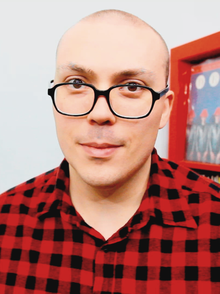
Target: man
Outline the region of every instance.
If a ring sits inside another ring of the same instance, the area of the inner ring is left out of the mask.
[[[48,91],[54,105],[54,114],[59,142],[65,158],[60,167],[12,189],[1,196],[0,233],[1,254],[0,265],[0,293],[142,293],[220,293],[219,229],[220,221],[219,195],[220,187],[190,171],[178,165],[159,158],[154,147],[158,129],[162,128],[168,121],[174,94],[167,88],[168,56],[167,48],[161,36],[148,25],[133,15],[119,11],[110,10],[96,13],[82,20],[64,34],[58,46],[56,72],[52,86]]]

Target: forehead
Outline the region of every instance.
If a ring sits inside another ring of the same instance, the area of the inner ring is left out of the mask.
[[[57,69],[63,69],[68,68],[70,64],[79,64],[96,72],[112,72],[125,71],[129,69],[136,68],[142,69],[148,72],[153,72],[160,71],[164,64],[163,48],[159,37],[149,28],[142,26],[133,25],[127,22],[91,22],[86,21],[78,24],[67,32],[61,40],[57,53]]]

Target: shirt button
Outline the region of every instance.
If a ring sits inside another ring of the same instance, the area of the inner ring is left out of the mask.
[[[106,247],[104,247],[103,250],[106,254],[108,252],[108,248]]]

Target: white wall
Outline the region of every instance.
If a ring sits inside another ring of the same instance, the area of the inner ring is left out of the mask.
[[[140,17],[154,27],[166,40],[169,48],[171,48],[213,33],[220,30],[220,0],[214,0],[109,0],[6,0],[0,0],[0,109],[0,193],[9,188],[58,165],[63,157],[57,142],[52,112],[51,100],[47,94],[48,83],[53,77],[56,46],[63,32],[83,17],[98,10],[112,8],[124,10]],[[168,130],[166,127],[159,135],[156,146],[161,156],[167,157],[167,150]]]

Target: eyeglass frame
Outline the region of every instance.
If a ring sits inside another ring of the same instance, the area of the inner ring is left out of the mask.
[[[99,90],[95,88],[92,84],[88,84],[83,82],[79,84],[80,83],[73,83],[66,82],[64,83],[59,83],[48,89],[48,94],[51,98],[54,106],[57,112],[63,115],[69,116],[72,117],[81,117],[89,114],[94,108],[98,99],[101,95],[105,97],[110,110],[115,116],[125,119],[140,119],[149,116],[153,109],[155,102],[161,98],[163,96],[169,91],[169,87],[167,84],[166,88],[159,92],[154,91],[153,89],[147,86],[136,84],[120,84],[112,86],[109,89],[105,90]],[[147,114],[139,116],[132,117],[128,116],[124,116],[117,113],[111,107],[109,95],[111,90],[118,87],[123,87],[125,86],[136,86],[147,89],[151,92],[152,96],[152,105],[150,109]],[[72,85],[72,84],[88,86],[93,89],[94,93],[94,101],[92,106],[90,110],[85,113],[81,114],[70,114],[60,111],[57,107],[55,101],[54,94],[57,87],[64,85]],[[53,83],[54,81],[53,80],[49,83]]]

